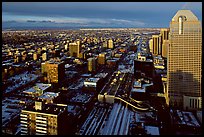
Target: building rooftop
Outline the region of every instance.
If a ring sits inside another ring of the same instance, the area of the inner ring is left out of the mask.
[[[198,21],[198,18],[193,14],[191,10],[179,10],[172,19],[172,21],[178,21],[179,17],[182,16],[186,16],[187,21]]]
[[[52,64],[60,64],[64,62],[62,61],[58,58],[51,58],[51,59],[47,61],[47,63]]]
[[[85,77],[90,77],[92,75],[90,74],[83,74],[80,76]]]
[[[67,109],[67,105],[63,104],[52,104],[54,103],[48,104],[43,104],[42,102],[42,108],[41,110],[37,109],[36,111],[35,106],[35,104],[33,104],[30,106],[28,106],[21,111],[39,112],[37,113],[51,114],[58,115],[63,112]]]
[[[91,77],[93,78],[87,78],[86,77],[85,82],[91,82],[96,83],[101,79],[99,78],[95,78]]]
[[[159,128],[154,126],[145,126],[146,133],[149,135],[160,135],[159,130]]]
[[[109,74],[107,73],[98,73],[93,77],[98,78],[104,78]]]
[[[50,99],[48,100],[53,99],[59,96],[59,93],[49,92],[45,92],[44,94],[39,97],[39,99]]]
[[[197,111],[197,115],[198,119],[202,125],[202,111]]]
[[[132,87],[131,92],[136,92],[145,93],[146,92],[145,88],[133,88]]]
[[[74,102],[85,103],[89,102],[92,96],[91,94],[81,93],[76,93],[76,95],[70,99],[70,102]]]
[[[136,82],[136,79],[133,83],[133,86],[131,92],[136,92],[145,93],[146,91],[146,87],[149,86],[153,85],[153,82],[151,81],[149,81],[145,79],[138,79]],[[143,80],[143,84],[142,82]]]
[[[36,85],[28,89],[23,91],[23,93],[32,94],[38,92],[39,90],[43,92],[44,91],[50,87],[51,87],[51,84],[37,83],[36,84]]]
[[[24,104],[30,102],[29,100],[24,100],[24,101],[17,99],[19,98],[10,97],[8,98],[7,98],[3,100],[2,101],[2,125],[3,125],[9,122],[11,119],[19,114],[21,109],[23,109]]]
[[[11,81],[15,83],[13,84],[8,87],[7,88],[5,91],[6,92],[10,92],[21,86],[26,84],[37,79],[38,77],[37,75],[29,73],[27,71],[21,74],[17,75],[16,75],[12,77],[9,78],[8,81]]]
[[[50,86],[51,88],[51,84],[38,83],[36,83],[36,86],[40,89],[44,91],[45,90],[49,88]]]
[[[81,110],[80,106],[76,105],[68,105],[67,108],[68,113],[71,113],[75,115],[75,116],[79,114]]]
[[[136,79],[133,83],[133,87],[136,88],[142,88],[142,86],[141,81],[136,81]]]
[[[184,111],[176,110],[175,116],[175,120],[176,124],[185,125],[195,127],[200,127],[200,125],[196,119],[192,112],[188,112]]]
[[[72,64],[65,64],[65,67],[66,69],[72,67],[74,65]]]

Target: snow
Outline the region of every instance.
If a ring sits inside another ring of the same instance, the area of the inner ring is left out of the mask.
[[[147,134],[154,135],[160,135],[159,132],[159,128],[154,126],[145,126],[145,130],[147,131]]]

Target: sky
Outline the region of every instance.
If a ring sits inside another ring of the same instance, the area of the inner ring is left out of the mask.
[[[2,2],[2,28],[66,28],[72,28],[77,27],[81,28],[100,27],[109,28],[107,27],[136,28],[149,28],[153,27],[157,28],[168,27],[171,20],[178,10],[183,9],[189,9],[197,16],[199,20],[202,20],[202,2]]]

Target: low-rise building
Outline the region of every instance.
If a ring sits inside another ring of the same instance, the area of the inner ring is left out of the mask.
[[[36,82],[35,86],[32,87],[28,89],[23,91],[22,93],[27,96],[33,97],[37,97],[42,95],[44,93],[48,91],[49,91],[50,87],[51,89],[51,84],[37,83]]]
[[[59,95],[59,93],[49,92],[45,92],[45,93],[38,97],[38,99],[42,101],[42,102],[49,103],[54,103],[54,101]]]

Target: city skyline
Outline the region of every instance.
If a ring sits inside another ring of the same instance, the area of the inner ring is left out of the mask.
[[[200,2],[142,2],[58,2],[60,3],[46,2],[2,2],[2,29],[30,28],[87,28],[96,27],[125,28],[149,28],[153,27],[158,28],[165,27],[169,27],[169,22],[171,19],[173,14],[175,14],[177,10],[184,9],[189,9],[193,11],[200,21],[202,18],[202,3]]]
[[[62,3],[42,2],[3,2],[2,21],[2,135],[202,135],[202,81],[202,11],[202,2],[170,2],[166,3],[158,2],[121,2],[85,2],[66,2]]]

